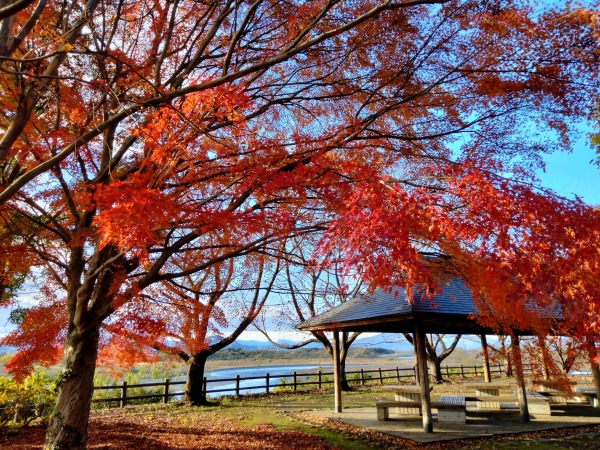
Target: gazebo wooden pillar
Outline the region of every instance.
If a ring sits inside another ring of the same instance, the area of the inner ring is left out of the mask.
[[[511,345],[516,374],[517,386],[517,393],[519,404],[521,419],[522,423],[528,423],[531,421],[529,413],[526,392],[520,345],[520,340],[518,335],[513,335],[511,338]]]
[[[483,333],[481,334],[482,358],[483,362],[484,378],[485,382],[491,382],[491,375],[489,361],[489,353],[488,351],[486,335]]]
[[[334,410],[337,414],[342,412],[342,400],[341,377],[341,373],[340,346],[340,342],[339,331],[333,331],[333,345],[334,367],[334,395],[335,399],[334,404]]]
[[[431,403],[429,385],[427,364],[425,346],[425,335],[421,321],[415,318],[414,325],[414,333],[415,351],[417,359],[417,364],[419,380],[420,393],[422,405],[423,431],[426,433],[433,433],[433,425],[431,409]]]

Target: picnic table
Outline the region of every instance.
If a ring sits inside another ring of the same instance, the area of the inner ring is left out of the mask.
[[[504,381],[496,382],[483,382],[465,383],[465,386],[471,388],[475,389],[475,395],[478,399],[477,404],[478,409],[500,409],[500,405],[501,401],[507,401],[507,398],[500,398],[500,389],[513,389],[516,387],[515,383]]]
[[[564,389],[564,383],[559,383],[554,380],[534,380],[534,384],[539,385],[539,393],[546,396],[551,404],[566,404],[571,396]],[[567,382],[572,386],[576,386],[578,381],[571,380]]]
[[[389,420],[389,408],[395,408],[397,415],[417,415],[421,414],[422,403],[421,402],[421,390],[419,386],[411,385],[390,385],[384,387],[384,389],[393,391],[395,396],[395,400],[384,400],[376,402],[377,416],[378,420]],[[439,422],[466,423],[466,405],[464,397],[454,396],[443,396],[438,399],[433,399],[430,403],[432,409],[436,409],[438,413],[437,416]]]
[[[597,408],[598,406],[598,401],[597,392],[594,387],[579,387],[575,389],[575,394],[579,396],[586,397],[592,407]]]
[[[554,380],[534,380],[534,384],[540,385],[540,391],[543,392],[556,391],[560,391],[563,384],[559,383]],[[577,381],[573,380],[569,380],[568,383],[572,386],[577,385]]]
[[[421,411],[420,409],[421,399],[421,387],[414,385],[389,385],[382,387],[386,390],[394,391],[395,402],[416,403],[420,406],[412,406],[408,405],[404,406],[397,406],[396,411],[397,414],[406,415],[419,415]]]

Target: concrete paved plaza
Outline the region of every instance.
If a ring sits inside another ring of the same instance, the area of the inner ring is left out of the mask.
[[[479,438],[502,434],[510,434],[594,424],[600,424],[600,411],[585,404],[552,405],[552,416],[543,415],[533,416],[529,424],[521,423],[520,416],[517,409],[504,407],[497,411],[479,411],[470,407],[467,412],[467,424],[443,423],[438,423],[435,411],[433,417],[434,433],[423,433],[422,417],[417,416],[397,416],[390,411],[390,421],[377,421],[376,407],[344,408],[342,413],[324,410],[309,412],[313,415],[392,435],[422,443],[468,438]]]

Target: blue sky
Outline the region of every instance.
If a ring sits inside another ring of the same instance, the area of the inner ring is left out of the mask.
[[[547,165],[546,169],[546,173],[539,173],[543,186],[550,188],[560,195],[572,198],[574,194],[578,195],[587,203],[591,205],[600,205],[600,169],[589,162],[597,157],[593,148],[588,143],[586,138],[583,137],[574,143],[572,153],[558,152],[547,156],[545,159]]]

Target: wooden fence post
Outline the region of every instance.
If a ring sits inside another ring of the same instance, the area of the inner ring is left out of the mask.
[[[474,367],[475,377],[477,377],[478,376],[477,365],[475,364],[472,366]]]
[[[322,387],[322,370],[319,370],[318,375],[318,388],[321,389]]]
[[[464,369],[462,363],[460,366],[461,371],[461,375],[464,379]]]
[[[122,408],[126,405],[127,401],[127,382],[125,381],[123,381],[121,392],[120,407]]]
[[[362,367],[360,370],[360,375],[361,385],[364,385],[365,383],[364,375],[364,371]]]
[[[204,377],[203,380],[202,387],[202,391],[205,397],[208,395],[207,392],[207,377]]]
[[[164,383],[163,398],[163,403],[168,403],[169,391],[169,380],[170,379],[166,378]]]
[[[380,368],[378,369],[379,373],[380,384],[383,384],[383,382],[382,369]]]
[[[266,375],[266,393],[268,394],[270,393],[269,380],[270,377],[268,372]]]
[[[293,373],[293,391],[296,392],[297,388],[297,374],[295,370]]]
[[[396,368],[397,381],[400,381],[400,371],[398,365]]]
[[[447,363],[446,365],[446,374],[447,378],[450,378],[449,369]]]
[[[236,397],[239,397],[240,393],[240,374],[236,375],[235,392]]]

